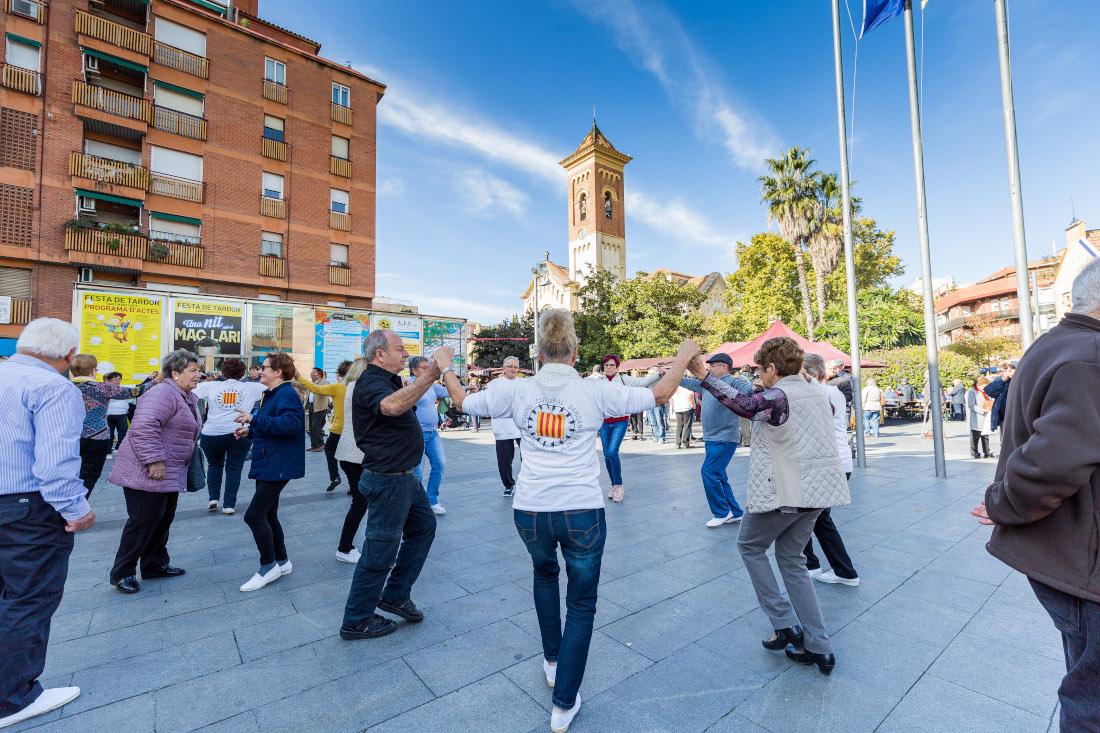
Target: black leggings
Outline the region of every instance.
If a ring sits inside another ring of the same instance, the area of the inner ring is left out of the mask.
[[[352,498],[352,502],[345,517],[339,540],[338,551],[342,553],[348,552],[354,548],[354,539],[363,518],[367,511],[367,502],[366,498],[359,489],[359,484],[363,471],[363,465],[345,461],[339,462],[348,480]]]
[[[243,519],[252,531],[260,556],[261,566],[277,562],[285,562],[288,558],[282,528],[278,518],[279,495],[289,481],[271,481],[257,480],[255,493]]]
[[[990,456],[989,436],[984,434],[979,430],[971,430],[971,451],[972,455],[981,455]],[[978,453],[979,439],[981,444],[982,449],[981,454]]]

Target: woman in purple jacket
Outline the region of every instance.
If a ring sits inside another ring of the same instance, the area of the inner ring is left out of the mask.
[[[197,398],[191,391],[200,381],[199,357],[183,349],[167,354],[162,363],[163,382],[152,388],[138,400],[132,425],[118,452],[109,476],[110,482],[123,487],[128,515],[109,580],[121,592],[129,594],[141,591],[136,576],[137,564],[140,558],[142,579],[184,575],[184,569],[170,565],[166,546],[179,494],[186,490],[188,471],[201,426]]]

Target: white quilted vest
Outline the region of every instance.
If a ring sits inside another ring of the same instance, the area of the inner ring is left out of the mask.
[[[830,405],[823,391],[806,382],[800,375],[783,377],[773,386],[787,394],[790,415],[784,425],[774,426],[762,421],[754,421],[753,439],[751,448],[746,510],[751,513],[765,513],[782,507],[821,508],[845,505],[852,501],[839,460]]]

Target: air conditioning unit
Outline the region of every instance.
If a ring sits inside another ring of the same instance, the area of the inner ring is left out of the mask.
[[[40,3],[35,0],[11,0],[10,8],[13,13],[37,20],[38,18],[39,7]]]
[[[93,282],[93,272],[91,268],[85,267],[81,267],[79,270],[78,282],[82,284],[89,284]]]
[[[78,196],[78,214],[90,214],[94,215],[96,212],[96,200],[93,198],[85,196]]]

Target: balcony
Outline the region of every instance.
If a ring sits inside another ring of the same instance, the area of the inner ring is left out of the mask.
[[[349,214],[334,211],[330,211],[330,228],[342,231],[351,231],[351,220]]]
[[[40,24],[45,22],[47,7],[47,3],[41,0],[6,0],[6,8],[8,13],[33,21]]]
[[[266,99],[287,105],[288,89],[285,85],[266,79],[263,82],[263,95]]]
[[[151,55],[153,42],[151,35],[130,28],[120,24],[78,9],[75,18],[75,31],[79,34],[98,39],[118,47],[129,50],[147,57]]]
[[[208,78],[208,59],[158,41],[154,41],[153,59],[155,63],[193,75],[204,79]]]
[[[39,73],[35,71],[5,63],[0,65],[1,70],[0,75],[0,83],[3,87],[35,96],[39,95],[41,87]]]
[[[259,274],[262,276],[280,278],[286,278],[286,261],[280,257],[269,255],[259,255]]]
[[[287,159],[287,147],[284,142],[263,137],[261,139],[261,154],[265,157],[285,162]]]
[[[169,233],[150,231],[150,241],[146,258],[149,261],[166,263],[172,265],[202,269],[204,262],[204,250],[198,237],[190,237]]]
[[[190,138],[205,141],[207,137],[207,121],[203,118],[165,107],[153,105],[153,126],[157,129]]]
[[[149,103],[143,99],[104,88],[95,86],[76,79],[73,83],[72,95],[74,104],[99,110],[122,117],[148,123],[150,114]]]
[[[351,178],[352,165],[350,160],[334,156],[330,156],[330,171],[332,174],[346,178]]]
[[[261,196],[260,203],[260,213],[265,216],[282,219],[286,219],[286,203],[285,199],[272,198],[265,196]]]
[[[204,182],[152,171],[150,177],[149,193],[199,203],[203,203],[204,193]]]
[[[351,126],[353,118],[351,108],[335,104],[331,104],[331,119],[336,122],[346,125]]]
[[[111,255],[144,260],[148,253],[148,239],[138,232],[128,233],[92,228],[66,229],[64,240],[65,249],[75,251],[104,255]]]
[[[74,151],[70,153],[69,162],[69,172],[70,176],[76,176],[106,183],[144,190],[149,189],[149,172],[144,167]]]
[[[350,286],[350,270],[346,263],[330,263],[329,269],[329,283],[335,285]]]

